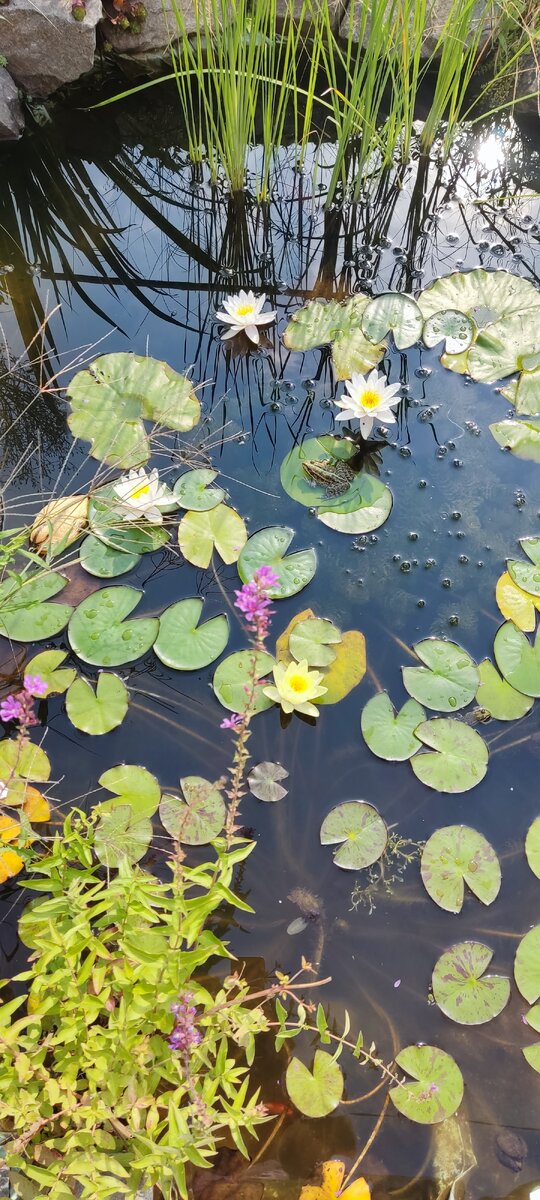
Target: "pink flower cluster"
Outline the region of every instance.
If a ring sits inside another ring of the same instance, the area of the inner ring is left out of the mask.
[[[272,611],[270,607],[271,603],[269,593],[279,582],[279,578],[270,566],[261,566],[255,572],[252,580],[244,584],[242,588],[235,591],[235,606],[245,617],[248,631],[253,634],[257,644],[262,645],[267,635],[270,615]]]
[[[38,723],[32,707],[36,698],[44,695],[47,691],[47,683],[38,675],[25,674],[24,679],[24,687],[22,691],[16,694],[9,694],[0,704],[0,720],[5,724],[15,721],[23,728],[27,728]]]

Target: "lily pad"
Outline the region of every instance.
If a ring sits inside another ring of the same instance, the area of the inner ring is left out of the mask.
[[[17,739],[5,739],[0,744],[0,779],[7,788],[7,795],[3,797],[2,802],[3,806],[23,806],[32,790],[29,786],[29,781],[40,782],[49,781],[51,770],[50,760],[45,752],[40,746],[29,743],[19,744]]]
[[[445,340],[445,350],[447,354],[458,354],[467,351],[473,342],[475,335],[475,325],[472,319],[462,312],[456,309],[447,309],[433,314],[425,322],[422,333],[422,338],[427,348],[433,348],[442,341]]]
[[[507,564],[508,573],[515,584],[528,594],[540,599],[540,563],[536,564],[532,562],[525,562],[521,560],[509,560]]]
[[[95,736],[106,734],[121,724],[128,710],[129,698],[128,690],[122,680],[116,674],[100,672],[95,692],[90,682],[82,678],[75,679],[66,695],[66,710],[71,723],[79,730]]]
[[[121,352],[102,356],[91,363],[88,370],[80,371],[72,380],[67,391],[72,410],[67,420],[73,436],[90,441],[92,456],[113,466],[125,468],[137,467],[147,462],[150,456],[150,446],[143,422],[148,420],[176,431],[187,432],[197,424],[200,418],[200,405],[189,379],[177,373],[165,363],[151,358]]]
[[[351,378],[353,374],[358,373],[363,374],[368,372],[379,363],[384,354],[386,347],[385,343],[373,344],[365,336],[359,324],[355,324],[352,328],[346,329],[338,334],[332,343],[331,357],[335,375],[337,380],[346,380]]]
[[[540,879],[540,817],[537,817],[532,823],[527,832],[525,843],[525,851],[528,863],[531,869],[536,876]]]
[[[226,564],[235,562],[247,540],[247,531],[243,520],[235,510],[222,503],[208,511],[190,511],[182,518],[178,530],[178,540],[180,549],[187,560],[194,565],[206,569],[210,564],[214,548]]]
[[[540,537],[526,537],[521,539],[520,540],[520,545],[529,558],[531,562],[540,567]]]
[[[540,1043],[536,1043],[521,1050],[526,1060],[533,1069],[540,1073]]]
[[[395,1061],[398,1067],[412,1077],[414,1083],[407,1080],[404,1083],[391,1088],[389,1094],[398,1111],[413,1121],[423,1124],[435,1124],[445,1120],[456,1112],[462,1102],[464,1086],[462,1074],[454,1060],[450,1055],[438,1048],[427,1045],[406,1047],[397,1054]]]
[[[415,300],[407,295],[394,292],[384,292],[368,302],[362,314],[362,332],[372,343],[381,343],[387,333],[392,332],[397,349],[407,349],[420,339],[424,322],[422,314]]]
[[[370,532],[380,527],[389,517],[393,504],[393,496],[389,488],[374,476],[365,474],[356,477],[361,480],[362,504],[348,512],[339,512],[335,509],[328,510],[323,506],[319,507],[317,515],[319,520],[328,527],[336,531],[356,535]]]
[[[32,525],[29,536],[29,542],[42,556],[49,555],[55,557],[79,539],[87,523],[89,499],[88,495],[81,496],[63,496],[48,502],[41,510]]]
[[[319,618],[309,618],[298,623],[293,629],[289,638],[289,649],[294,658],[299,662],[305,660],[309,667],[327,667],[336,659],[336,651],[332,648],[334,644],[341,642],[342,636],[340,631],[330,620]]]
[[[489,428],[497,443],[502,447],[511,451],[519,458],[540,463],[540,421],[529,421],[513,419],[509,419],[489,425]]]
[[[540,998],[540,924],[527,932],[520,942],[516,952],[514,963],[514,972],[516,983],[522,996],[531,1004],[535,1004]]]
[[[454,945],[438,959],[432,974],[432,989],[435,1000],[442,1012],[457,1023],[465,1025],[478,1025],[487,1023],[499,1015],[508,1002],[510,995],[510,981],[507,977],[485,974],[493,955],[492,950],[478,941],[464,941]]]
[[[328,814],[321,825],[320,838],[322,845],[340,845],[334,853],[334,862],[343,869],[358,870],[369,866],[378,860],[384,852],[388,837],[387,826],[375,807],[362,800],[358,800],[342,802]]]
[[[119,576],[128,572],[135,568],[140,561],[140,555],[136,553],[128,553],[114,548],[104,542],[94,534],[90,534],[82,542],[79,553],[81,566],[91,575],[101,578],[110,578]]]
[[[392,495],[389,488],[374,476],[364,472],[358,472],[352,479],[346,491],[338,496],[331,496],[324,485],[312,482],[308,477],[304,468],[306,462],[338,463],[353,460],[358,452],[356,445],[346,439],[326,435],[306,440],[302,445],[294,447],[287,455],[281,466],[280,476],[282,487],[291,498],[310,508],[317,508],[320,519],[326,524],[332,526],[331,515],[351,516],[351,521],[344,523],[354,525],[354,532],[368,532],[380,526],[387,518],[392,507]]]
[[[495,594],[498,606],[503,616],[514,623],[518,628],[525,632],[531,632],[535,630],[536,622],[536,613],[540,606],[540,598],[532,596],[515,583],[508,572],[504,572],[497,581]]]
[[[317,705],[326,705],[338,703],[350,693],[363,679],[366,669],[366,648],[365,637],[360,631],[352,630],[343,632],[341,641],[336,647],[336,657],[324,673],[322,683],[327,688],[326,693],[317,700]]]
[[[208,468],[197,468],[185,472],[178,478],[173,488],[173,492],[179,506],[184,509],[198,511],[210,511],[219,505],[225,498],[225,491],[219,487],[214,488],[210,486],[217,477],[218,472]]]
[[[218,836],[224,825],[226,814],[225,802],[221,793],[213,784],[201,777],[189,776],[180,781],[184,799],[174,795],[164,794],[159,807],[159,816],[164,827],[174,840],[190,845],[205,845]]]
[[[494,719],[503,721],[520,719],[530,711],[533,703],[532,698],[525,696],[510,685],[507,680],[501,678],[493,664],[489,659],[485,659],[479,666],[480,683],[476,693],[476,699],[479,705],[487,710]]]
[[[263,529],[251,536],[242,550],[238,560],[238,572],[242,581],[247,582],[252,579],[256,570],[263,565],[270,566],[278,577],[279,583],[267,592],[274,599],[282,599],[296,594],[310,582],[316,572],[317,560],[315,549],[311,548],[286,555],[288,548],[294,536],[294,530],[284,526],[276,526]]]
[[[39,694],[29,689],[30,693],[40,697],[64,693],[76,677],[76,670],[72,668],[61,668],[61,664],[67,659],[67,652],[60,650],[49,650],[38,653],[25,666],[25,675],[39,676],[47,686],[46,692],[39,691]]]
[[[327,302],[314,300],[293,314],[283,336],[283,340],[286,347],[291,350],[305,352],[325,345],[333,341],[342,327],[344,318],[344,306],[333,300]]]
[[[476,786],[485,776],[488,763],[488,748],[479,734],[463,722],[449,718],[435,718],[419,725],[415,731],[416,737],[434,752],[418,753],[410,760],[413,771],[420,781],[440,792],[449,793],[459,793],[467,791]]]
[[[100,786],[114,793],[114,797],[101,803],[100,810],[105,811],[115,808],[119,805],[129,805],[136,819],[151,817],[157,811],[161,796],[161,790],[156,777],[144,768],[136,765],[123,764],[116,767],[110,768],[101,775],[98,782]]]
[[[502,674],[516,690],[530,697],[540,697],[540,629],[537,633],[533,646],[526,635],[511,622],[507,622],[498,629],[494,642],[494,652],[497,664]]]
[[[535,416],[540,414],[540,367],[536,367],[534,370],[528,371],[523,370],[520,375],[517,385],[514,402],[517,414],[524,416]]]
[[[431,709],[444,712],[455,711],[467,705],[474,697],[479,681],[478,668],[468,653],[455,643],[434,638],[429,638],[415,644],[414,650],[425,666],[421,667],[402,667],[403,683],[408,693],[420,703]]]
[[[529,1010],[529,1011],[526,1015],[527,1024],[534,1030],[540,1033],[540,1005],[538,1004]]]
[[[29,642],[51,638],[61,632],[68,622],[73,610],[70,605],[49,603],[50,599],[64,589],[68,580],[53,571],[37,571],[32,574],[4,580],[0,585],[0,635],[16,641]]]
[[[97,857],[107,868],[118,868],[124,860],[131,864],[138,862],[145,854],[150,844],[153,831],[151,821],[147,819],[135,819],[130,805],[118,805],[113,809],[100,812],[95,831],[94,846]]]
[[[100,487],[91,497],[89,509],[89,524],[91,533],[113,549],[131,555],[140,555],[159,549],[169,541],[169,530],[162,525],[153,525],[142,518],[138,521],[124,520],[119,510],[120,502],[112,483]],[[173,506],[177,505],[173,496]],[[164,503],[160,501],[160,509]]]
[[[258,681],[270,674],[275,663],[274,658],[268,653],[261,651],[244,650],[230,655],[219,664],[214,675],[212,685],[217,698],[224,707],[236,713],[245,713],[248,707],[253,669]],[[272,707],[273,703],[264,693],[262,686],[257,686],[253,708],[255,714]]]
[[[464,884],[486,906],[492,904],[499,892],[501,883],[501,872],[498,857],[489,842],[477,831],[465,825],[451,825],[436,830],[427,841],[423,850],[420,867],[422,880],[431,899],[447,912],[457,913],[461,911],[464,900]]]
[[[226,615],[220,614],[199,625],[203,602],[200,598],[188,598],[175,603],[165,610],[159,620],[159,633],[154,645],[154,650],[159,659],[168,666],[178,670],[197,670],[205,667],[216,660],[226,647],[229,636],[229,623]]]
[[[135,661],[148,651],[157,637],[159,624],[156,618],[138,618],[130,621],[125,620],[141,600],[143,593],[130,587],[119,585],[114,587],[107,587],[85,598],[74,612],[69,623],[68,634],[72,648],[84,662],[99,666],[116,666]]]
[[[412,699],[407,701],[397,714],[386,692],[381,692],[366,703],[361,716],[361,726],[363,737],[372,753],[388,761],[404,761],[411,758],[421,747],[422,743],[415,737],[414,731],[419,724],[425,720],[426,714],[422,706]]]
[[[290,773],[278,763],[265,761],[258,764],[251,770],[247,776],[248,787],[254,796],[264,802],[277,802],[287,794],[287,789],[281,786],[280,780],[287,779]]]
[[[321,1118],[334,1111],[340,1102],[343,1094],[344,1082],[341,1069],[331,1055],[321,1050],[315,1050],[312,1072],[296,1057],[292,1058],[287,1068],[285,1079],[288,1095],[297,1109],[306,1116],[313,1118]]]

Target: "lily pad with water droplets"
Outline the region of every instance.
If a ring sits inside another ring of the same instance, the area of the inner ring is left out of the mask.
[[[189,776],[180,780],[183,798],[174,795],[164,794],[159,805],[159,816],[164,827],[174,840],[189,845],[206,845],[219,835],[225,822],[226,810],[225,802],[221,793],[213,784],[201,777]]]
[[[478,733],[463,722],[449,718],[435,718],[419,725],[414,734],[429,748],[428,752],[416,754],[410,761],[414,773],[420,781],[439,792],[450,793],[459,793],[467,791],[476,786],[485,776],[488,763],[488,747]]]
[[[0,585],[0,635],[16,641],[29,642],[51,638],[61,632],[65,627],[73,611],[71,606],[65,604],[49,603],[51,599],[66,587],[67,579],[53,571],[37,571],[31,574],[6,579]]]
[[[386,347],[385,342],[374,344],[366,338],[359,324],[340,332],[333,341],[331,354],[334,371],[337,380],[341,381],[349,379],[356,373],[364,374],[368,372],[379,363],[384,354]]]
[[[27,689],[32,694],[47,697],[53,694],[60,694],[64,693],[76,677],[76,670],[72,668],[62,668],[61,664],[67,659],[67,652],[60,650],[47,650],[39,653],[30,660],[25,666],[25,675],[39,676],[47,686],[46,692],[33,692],[31,688]]]
[[[100,777],[98,782],[100,786],[114,793],[114,797],[102,802],[100,806],[100,810],[107,811],[121,805],[129,805],[137,819],[152,816],[157,811],[161,795],[161,790],[156,777],[143,767],[129,764],[123,764],[106,770]]]
[[[458,354],[467,351],[473,342],[475,335],[475,325],[470,317],[456,309],[447,309],[433,314],[425,322],[422,333],[422,338],[427,348],[433,348],[442,341],[445,340],[445,353],[450,354]]]
[[[296,1057],[292,1058],[287,1068],[285,1079],[288,1095],[297,1109],[306,1116],[313,1118],[321,1118],[334,1111],[342,1098],[344,1086],[343,1074],[337,1062],[327,1053],[321,1050],[315,1050],[312,1072]]]
[[[338,845],[339,847],[334,853],[334,862],[343,869],[358,870],[369,866],[378,860],[384,852],[388,836],[386,825],[376,808],[364,801],[346,801],[335,807],[324,820],[321,826],[320,837],[321,845]]]
[[[94,534],[90,534],[84,540],[81,545],[79,554],[81,566],[91,575],[101,578],[113,578],[129,572],[137,566],[140,561],[140,553],[127,553],[104,542]]]
[[[527,562],[520,560],[509,560],[507,564],[508,573],[515,584],[530,595],[540,599],[540,563]]]
[[[527,636],[511,622],[507,622],[498,629],[494,642],[494,652],[497,664],[502,674],[515,689],[527,696],[536,698],[540,696],[540,628],[532,645]]]
[[[518,381],[513,402],[515,405],[516,413],[522,416],[535,416],[540,415],[540,367],[537,367],[530,371],[523,370],[520,375]]]
[[[20,744],[17,739],[4,739],[0,744],[0,780],[7,788],[7,794],[2,799],[2,805],[21,807],[33,790],[29,785],[29,781],[46,782],[50,779],[51,765],[48,756],[40,746],[29,742]]]
[[[209,511],[188,511],[181,521],[178,530],[178,541],[180,549],[187,560],[194,565],[206,569],[210,564],[214,548],[226,564],[236,562],[247,540],[247,531],[244,521],[236,511],[223,503]]]
[[[173,489],[173,493],[180,507],[188,510],[201,511],[209,511],[213,509],[225,499],[225,493],[222,488],[210,486],[217,477],[218,472],[208,468],[197,468],[184,472],[177,480]]]
[[[445,1120],[456,1112],[462,1102],[464,1086],[462,1074],[453,1058],[443,1050],[429,1045],[408,1046],[397,1054],[395,1061],[398,1067],[412,1077],[413,1082],[408,1080],[391,1088],[389,1094],[398,1111],[413,1121],[423,1124],[435,1124]]]
[[[281,599],[294,595],[305,587],[313,578],[316,570],[317,558],[315,550],[311,548],[287,555],[287,551],[294,536],[294,530],[284,526],[266,527],[251,536],[240,553],[238,561],[238,573],[244,583],[252,580],[256,570],[265,565],[271,567],[278,577],[278,583],[267,592],[272,599]]]
[[[157,619],[149,618],[126,619],[141,600],[143,593],[130,587],[120,585],[113,587],[107,587],[85,598],[74,612],[69,623],[68,634],[72,648],[84,662],[99,666],[116,666],[135,661],[148,651],[157,637],[159,625]]]
[[[536,876],[540,879],[540,817],[537,817],[532,823],[527,832],[525,843],[525,851],[528,863],[531,869]]]
[[[189,671],[201,669],[215,661],[226,647],[229,636],[229,625],[227,616],[223,613],[199,624],[204,601],[198,598],[188,598],[174,603],[165,610],[159,619],[159,632],[154,645],[154,651],[159,659],[172,669]]]
[[[336,659],[336,652],[332,646],[342,641],[341,631],[329,620],[322,618],[308,618],[295,625],[289,637],[289,650],[297,662],[306,661],[309,667],[317,667],[326,668]]]
[[[314,300],[293,314],[283,336],[283,340],[286,347],[291,350],[305,352],[325,345],[333,341],[341,329],[344,319],[344,306],[335,300],[331,300],[327,302]]]
[[[493,956],[493,951],[483,944],[475,941],[464,941],[454,945],[438,959],[432,974],[432,989],[435,1000],[442,1012],[457,1023],[465,1025],[480,1025],[491,1021],[505,1008],[510,996],[510,981],[507,977],[485,974]]]
[[[421,667],[403,667],[402,672],[404,685],[409,695],[428,708],[444,712],[455,711],[467,705],[474,697],[479,681],[478,668],[468,653],[455,643],[434,638],[429,638],[413,645],[417,655],[425,665]]]
[[[75,679],[66,695],[66,711],[71,722],[77,729],[94,736],[103,735],[118,727],[123,721],[128,710],[129,698],[128,691],[123,681],[113,673],[100,672],[95,691],[90,682],[82,678]]]
[[[408,295],[395,292],[384,292],[369,301],[362,314],[362,332],[372,343],[380,343],[388,332],[392,332],[397,349],[404,349],[411,346],[421,338],[423,323],[423,317],[416,301]]]
[[[338,703],[350,693],[363,679],[366,669],[366,644],[364,635],[359,631],[355,630],[343,631],[341,642],[336,645],[336,658],[324,672],[322,684],[327,689],[324,695],[317,699],[317,705],[326,705]]]
[[[501,677],[492,663],[489,659],[485,659],[479,666],[480,683],[476,693],[476,699],[479,705],[486,709],[494,719],[503,721],[520,719],[530,711],[533,703],[532,698],[525,696],[520,692],[513,688],[509,682]]]
[[[381,692],[366,703],[361,716],[361,726],[363,737],[371,751],[379,757],[388,761],[404,761],[411,758],[421,747],[422,743],[415,737],[414,730],[426,717],[425,709],[413,699],[407,701],[397,714],[387,693]]]
[[[508,572],[504,572],[497,581],[495,594],[498,606],[503,616],[508,620],[513,621],[518,628],[525,632],[533,632],[536,625],[536,613],[540,606],[540,598],[532,596],[517,585],[512,579]]]
[[[514,963],[514,972],[516,983],[522,996],[531,1004],[535,1004],[540,998],[540,925],[537,925],[526,933],[520,942],[516,952]]]
[[[235,713],[245,713],[249,703],[253,667],[258,681],[270,675],[276,660],[268,653],[259,650],[255,656],[252,650],[245,650],[231,654],[219,664],[214,674],[212,686],[217,698],[224,707]],[[274,702],[265,695],[262,686],[256,685],[255,698],[252,708],[256,714],[272,707]]]
[[[281,786],[280,781],[288,778],[289,772],[278,763],[265,761],[258,764],[248,773],[247,778],[248,787],[253,795],[262,801],[271,803],[279,801],[287,794],[287,789]]]
[[[436,830],[427,841],[422,853],[420,870],[423,883],[432,900],[448,912],[457,913],[461,911],[464,900],[464,884],[468,886],[474,895],[486,906],[492,904],[499,892],[501,883],[501,872],[498,857],[489,842],[477,831],[465,825],[451,825]]]
[[[490,425],[489,428],[497,443],[502,447],[509,450],[521,459],[540,463],[540,421],[508,419]]]
[[[150,819],[135,819],[130,805],[118,805],[113,809],[101,812],[95,829],[94,846],[97,857],[107,868],[118,868],[123,861],[133,864],[141,860],[149,847],[152,837],[152,825]]]

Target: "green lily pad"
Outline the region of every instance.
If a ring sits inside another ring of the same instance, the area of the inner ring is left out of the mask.
[[[504,448],[508,449],[521,459],[540,463],[540,421],[531,421],[509,419],[489,425],[489,428],[497,443]]]
[[[314,618],[307,618],[296,625],[289,636],[289,650],[297,662],[306,661],[309,667],[328,667],[336,658],[336,651],[332,649],[332,645],[342,641],[342,635],[339,629],[328,619]]]
[[[98,858],[108,869],[117,868],[125,861],[131,864],[138,862],[144,856],[151,842],[153,830],[149,819],[134,819],[130,805],[118,805],[113,809],[101,812],[95,829],[94,848]]]
[[[159,659],[168,666],[178,670],[197,670],[205,667],[216,660],[226,647],[229,636],[229,625],[227,616],[222,613],[199,625],[203,604],[200,598],[188,598],[175,603],[165,610],[159,620],[159,633],[154,645],[154,650]]]
[[[180,549],[187,560],[194,565],[205,569],[209,566],[214,548],[226,564],[235,562],[247,540],[247,531],[243,520],[235,510],[222,503],[209,511],[188,511],[181,521],[178,530],[178,540]]]
[[[7,787],[7,794],[3,799],[2,803],[7,806],[22,806],[27,796],[27,788],[30,782],[45,782],[49,780],[51,771],[51,765],[48,756],[40,746],[29,743],[19,744],[18,739],[4,739],[0,744],[0,779]]]
[[[485,659],[478,666],[480,683],[476,693],[476,700],[481,707],[487,710],[495,720],[518,720],[529,712],[533,704],[533,700],[519,692],[500,676],[490,659]]]
[[[364,801],[355,801],[342,802],[328,814],[321,825],[320,838],[322,845],[340,845],[334,853],[334,862],[342,868],[352,870],[364,869],[378,860],[384,852],[389,834],[386,825],[376,808]]]
[[[454,1060],[450,1055],[438,1048],[427,1045],[406,1047],[397,1054],[395,1061],[398,1067],[412,1077],[413,1083],[408,1080],[391,1088],[389,1094],[398,1111],[413,1121],[423,1124],[435,1124],[445,1120],[456,1112],[462,1102],[464,1086],[462,1074]]]
[[[323,505],[319,507],[317,515],[319,520],[328,527],[340,532],[357,535],[366,533],[378,528],[388,519],[393,505],[393,498],[391,490],[376,477],[366,473],[356,476],[360,481],[356,494],[361,493],[362,503],[348,512],[339,511],[335,508],[328,511]],[[345,505],[343,501],[342,511]]]
[[[114,549],[129,555],[139,555],[159,549],[169,541],[169,531],[162,525],[152,525],[143,518],[138,521],[124,520],[119,510],[120,501],[112,483],[101,487],[91,496],[88,517],[91,534],[100,539],[100,541]]]
[[[79,730],[92,735],[104,735],[120,725],[123,721],[128,709],[129,699],[128,691],[122,680],[115,674],[100,672],[95,692],[90,682],[82,678],[78,678],[73,682],[66,695],[66,710],[71,723]]]
[[[486,774],[488,762],[488,748],[479,734],[463,722],[449,718],[435,718],[419,725],[415,731],[416,737],[434,752],[418,753],[410,760],[413,771],[419,780],[428,786],[445,793],[461,793],[469,790],[478,784]]]
[[[535,1043],[534,1045],[523,1048],[522,1052],[526,1060],[533,1069],[540,1073],[540,1043]]]
[[[534,596],[540,597],[540,563],[536,564],[532,562],[525,562],[521,560],[509,560],[507,563],[507,569],[511,578],[521,589]]]
[[[382,692],[370,699],[364,707],[361,716],[361,728],[364,739],[372,753],[388,761],[404,761],[411,758],[421,747],[422,743],[415,737],[414,730],[426,717],[425,709],[413,699],[407,701],[397,714],[387,693]]]
[[[286,347],[291,350],[305,352],[322,346],[332,342],[339,332],[342,326],[344,318],[344,306],[336,301],[331,300],[327,302],[314,300],[301,309],[294,313],[283,335],[283,340]]]
[[[526,933],[519,943],[514,960],[514,969],[515,981],[522,996],[531,1004],[535,1004],[540,998],[540,925],[537,925]]]
[[[180,781],[184,799],[174,795],[164,794],[159,807],[159,816],[164,827],[174,840],[190,845],[203,845],[209,843],[219,835],[225,822],[226,806],[222,794],[212,783],[198,776],[189,776]]]
[[[39,653],[28,662],[25,667],[25,675],[38,676],[48,685],[45,693],[39,692],[40,697],[64,693],[76,677],[76,670],[72,668],[60,668],[67,657],[67,652],[60,650],[48,650]],[[38,694],[29,689],[31,694]]]
[[[225,492],[221,487],[213,488],[209,486],[217,477],[218,472],[208,468],[197,468],[185,472],[178,478],[173,488],[173,492],[179,506],[184,509],[198,511],[209,511],[213,509],[225,499]]]
[[[516,413],[522,416],[536,416],[540,414],[540,367],[536,367],[533,371],[523,370],[520,375],[516,387],[514,401]]]
[[[445,353],[450,354],[458,354],[467,351],[473,342],[475,335],[475,325],[470,317],[456,309],[447,309],[433,314],[425,321],[421,337],[428,348],[433,348],[444,339],[445,343]]]
[[[540,1032],[540,1004],[537,1004],[529,1010],[525,1018],[530,1027],[536,1032]]]
[[[368,302],[368,297],[357,295],[342,304],[332,300],[328,302],[313,301],[294,314],[284,334],[284,343],[290,349],[305,352],[331,343],[333,365],[338,379],[347,379],[355,372],[362,373],[377,365],[386,349],[384,344],[374,345],[365,338],[361,324],[362,314]]]
[[[525,851],[528,863],[531,869],[536,876],[540,879],[540,817],[537,817],[532,823],[527,832],[525,843]]]
[[[37,571],[32,574],[4,580],[0,585],[0,635],[16,641],[29,642],[51,638],[61,632],[65,627],[73,611],[71,606],[64,604],[49,603],[50,599],[61,591],[69,580],[53,571]]]
[[[122,805],[129,805],[136,819],[149,818],[157,811],[161,796],[161,790],[156,777],[144,768],[136,765],[123,764],[116,767],[110,768],[101,775],[98,782],[100,786],[114,793],[115,797],[100,803],[100,811],[107,811]]]
[[[281,780],[288,778],[289,772],[278,763],[265,761],[256,765],[247,775],[247,783],[250,790],[253,795],[264,802],[274,803],[283,798],[287,793],[287,789],[281,786]]]
[[[311,461],[332,463],[351,460],[357,455],[357,447],[346,439],[325,435],[320,437],[308,439],[302,445],[293,447],[282,462],[280,476],[283,489],[293,499],[310,508],[317,508],[320,519],[326,524],[330,524],[330,514],[347,514],[354,515],[355,532],[368,532],[378,527],[387,519],[392,506],[392,495],[389,488],[374,476],[364,472],[356,473],[343,495],[333,497],[329,495],[324,485],[312,482],[306,474],[303,464]]]
[[[416,700],[428,708],[444,712],[455,711],[467,705],[474,698],[479,682],[478,668],[468,653],[455,643],[434,638],[428,638],[414,645],[414,650],[425,666],[421,667],[402,667],[403,683],[408,693]]]
[[[249,701],[249,695],[246,689],[250,689],[253,670],[255,668],[256,679],[260,680],[270,674],[276,660],[268,653],[260,651],[255,654],[252,650],[244,650],[230,655],[219,664],[213,678],[213,689],[217,698],[224,707],[236,713],[246,713]],[[264,693],[262,686],[257,686],[253,708],[255,714],[272,707],[273,703]]]
[[[315,1050],[312,1072],[296,1057],[292,1058],[287,1068],[285,1079],[286,1086],[289,1097],[297,1109],[306,1116],[313,1118],[321,1118],[334,1111],[340,1102],[343,1094],[344,1086],[343,1074],[337,1062],[327,1053],[321,1050]]]
[[[420,339],[424,322],[421,311],[413,298],[404,294],[393,292],[384,292],[368,302],[362,314],[362,332],[368,340],[374,343],[381,343],[387,333],[392,332],[397,349],[407,349]]]
[[[431,899],[444,910],[454,913],[461,912],[464,900],[464,884],[486,906],[492,904],[499,892],[501,883],[501,872],[498,857],[489,842],[477,831],[465,825],[451,825],[436,830],[427,841],[423,850],[420,869],[423,883]]]
[[[540,566],[540,537],[527,537],[519,539],[521,547],[533,564]]]
[[[373,344],[365,336],[359,324],[355,324],[351,327],[337,334],[332,344],[331,359],[337,381],[350,379],[354,373],[365,374],[378,365],[385,352],[386,347],[385,343]]]
[[[130,621],[125,620],[141,600],[143,593],[130,587],[119,585],[112,587],[107,587],[85,598],[74,612],[69,623],[68,636],[72,648],[84,662],[99,666],[116,666],[135,661],[148,651],[157,637],[159,624],[156,618],[138,618]]]
[[[66,391],[72,407],[68,422],[72,435],[90,441],[92,456],[113,466],[127,468],[143,465],[150,458],[150,446],[143,422],[148,420],[175,431],[186,432],[192,429],[200,420],[200,405],[189,379],[176,373],[165,363],[151,358],[121,352],[102,356],[91,363],[88,370],[77,372]]]
[[[475,941],[464,941],[454,945],[438,959],[432,974],[432,989],[435,1000],[442,1012],[455,1022],[465,1025],[478,1025],[487,1023],[499,1015],[508,1002],[510,995],[510,981],[507,977],[485,974],[493,955],[493,951],[483,944]]]
[[[102,578],[111,578],[127,573],[137,566],[140,561],[140,555],[136,553],[126,553],[107,544],[95,535],[90,533],[82,542],[79,553],[81,566],[91,575]]]
[[[268,595],[274,599],[282,599],[296,594],[306,586],[314,576],[317,564],[316,551],[312,548],[287,555],[288,548],[294,536],[294,530],[284,526],[275,526],[262,529],[251,536],[242,550],[238,560],[238,572],[243,583],[252,580],[256,570],[263,565],[270,566],[278,577],[279,583],[268,591]]]
[[[502,674],[515,689],[527,696],[540,698],[540,628],[532,646],[526,635],[511,622],[506,622],[498,630],[494,640],[494,652],[497,664]]]

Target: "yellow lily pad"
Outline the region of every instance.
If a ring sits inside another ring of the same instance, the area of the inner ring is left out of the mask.
[[[365,637],[360,631],[351,630],[343,633],[341,642],[335,646],[336,656],[328,670],[324,673],[322,683],[327,689],[326,694],[320,697],[318,701],[320,705],[334,704],[340,701],[361,682],[366,670],[366,648]]]
[[[289,648],[289,638],[296,626],[305,620],[315,618],[315,613],[309,608],[295,615],[283,631],[276,640],[276,652],[275,656],[278,662],[283,662],[286,666],[294,660]]]
[[[0,849],[0,883],[3,883],[17,875],[24,867],[24,862],[18,853],[10,848]]]
[[[505,619],[513,621],[518,628],[525,632],[533,632],[536,624],[536,610],[540,611],[540,598],[532,596],[517,585],[511,578],[508,572],[504,572],[498,579],[495,592],[497,605]]]
[[[78,540],[87,523],[89,500],[88,494],[81,496],[65,496],[51,501],[44,506],[35,519],[30,532],[29,539],[32,546],[42,555],[57,555]]]

